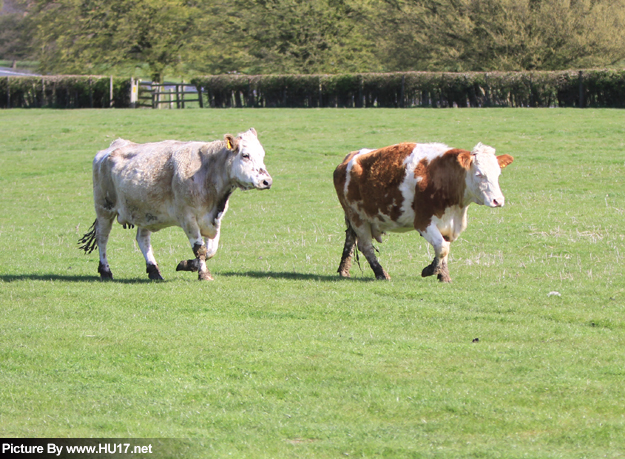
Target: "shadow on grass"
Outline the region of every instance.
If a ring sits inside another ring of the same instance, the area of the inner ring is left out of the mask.
[[[74,275],[44,274],[25,274],[23,275],[0,275],[0,281],[7,282],[24,281],[28,280],[39,281],[52,281],[75,282],[102,282],[98,276]],[[133,284],[154,282],[153,280],[136,278],[138,279],[118,279],[103,281],[105,282],[129,284]]]
[[[348,279],[341,278],[338,274],[334,275],[322,275],[305,273],[289,272],[261,271],[246,271],[244,272],[229,272],[213,273],[217,277],[246,277],[262,279],[265,278],[269,278],[293,280],[312,280],[328,282],[345,281],[370,282],[375,280],[374,278],[366,277],[352,277]]]
[[[364,282],[372,282],[376,279],[369,277],[354,277],[347,279],[342,278],[338,275],[323,275],[304,273],[291,272],[257,271],[248,271],[244,272],[212,272],[216,279],[220,277],[243,277],[261,279],[271,278],[274,279],[283,279],[299,281],[304,280],[311,280],[327,282],[349,281]],[[35,281],[87,282],[89,283],[96,282],[130,284],[140,284],[154,282],[165,282],[141,278],[127,279],[117,279],[103,281],[96,275],[74,275],[52,274],[24,274],[22,275],[0,275],[0,281],[4,282]]]

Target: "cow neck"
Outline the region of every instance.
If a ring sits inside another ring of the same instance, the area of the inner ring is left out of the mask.
[[[232,159],[231,152],[224,147],[224,142],[218,141],[211,144],[207,150],[204,150],[202,157],[202,168],[205,172],[204,183],[204,189],[214,196],[218,206],[222,205],[222,201],[224,207],[233,191],[236,189],[236,185],[229,172],[231,168]]]

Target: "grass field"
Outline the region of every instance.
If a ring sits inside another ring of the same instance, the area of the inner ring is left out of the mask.
[[[190,438],[196,457],[572,458],[625,457],[625,111],[560,109],[252,110],[97,111],[11,110],[0,114],[0,437],[121,437]],[[218,139],[254,126],[258,131],[275,184],[270,191],[235,192],[223,225],[220,250],[208,265],[216,281],[201,284],[194,273],[175,272],[176,263],[193,255],[182,230],[173,227],[152,235],[155,253],[166,282],[148,282],[143,258],[134,241],[134,232],[115,225],[109,244],[109,259],[116,281],[99,282],[97,254],[86,256],[75,245],[94,220],[91,186],[91,160],[117,136],[137,141]],[[516,158],[499,180],[507,202],[502,210],[471,206],[468,228],[451,248],[450,269],[453,283],[446,285],[419,276],[434,254],[417,233],[392,234],[379,246],[381,262],[393,279],[388,282],[375,281],[369,266],[352,267],[352,279],[342,281],[336,274],[344,237],[343,216],[332,186],[332,170],[350,150],[386,146],[402,141],[439,141],[468,150],[480,141]]]

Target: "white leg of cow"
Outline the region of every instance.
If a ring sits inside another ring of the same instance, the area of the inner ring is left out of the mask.
[[[218,227],[216,236],[212,239],[208,238],[205,238],[205,241],[207,249],[206,260],[211,259],[216,253],[218,249],[219,242],[220,236],[220,231]]]
[[[163,278],[156,262],[151,244],[151,231],[144,228],[138,228],[136,238],[139,247],[146,261],[146,272],[151,280],[163,280]]]
[[[431,223],[426,229],[425,231],[420,231],[420,233],[433,247],[435,251],[435,257],[430,265],[423,269],[422,273],[422,277],[432,276],[436,274],[438,279],[442,282],[450,282],[451,280],[448,269],[447,262],[450,246],[450,242],[445,239],[440,232],[435,224]]]
[[[98,272],[101,276],[101,280],[109,279],[113,279],[113,277],[107,258],[106,248],[110,232],[114,221],[103,217],[97,217],[95,225],[96,237],[96,241],[99,251],[99,263]]]
[[[366,223],[359,227],[353,227],[357,237],[357,245],[359,249],[365,256],[375,274],[377,280],[390,280],[390,277],[380,264],[375,254],[375,249],[373,246],[370,225]]]
[[[214,238],[204,238],[204,246],[206,251],[204,257],[204,262],[196,253],[196,258],[191,260],[184,260],[179,263],[176,269],[178,271],[189,271],[193,272],[200,271],[200,280],[213,280],[206,266],[206,261],[212,258],[217,253],[220,236],[220,226],[217,224],[216,230],[216,234]],[[196,240],[189,238],[195,254],[195,248],[197,244]],[[202,277],[202,268],[201,270],[202,262],[208,277]]]
[[[184,260],[179,263],[176,269],[178,271],[185,271],[198,272],[198,279],[201,280],[214,280],[213,279],[206,265],[207,253],[207,246],[204,242],[199,229],[196,225],[187,224],[184,228],[194,253],[196,259],[190,260]]]

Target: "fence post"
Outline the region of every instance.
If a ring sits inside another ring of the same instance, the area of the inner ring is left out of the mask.
[[[356,107],[359,108],[363,108],[364,104],[363,103],[363,76],[359,74],[358,81],[358,101]]]
[[[181,108],[184,109],[185,107],[184,96],[186,89],[185,83],[183,79],[182,81],[181,90]]]
[[[583,77],[583,73],[580,69],[578,76],[579,92],[579,108],[584,108],[584,98]]]
[[[177,84],[175,85],[176,97],[176,108],[179,109],[180,109],[180,97],[179,88],[180,88],[179,84]]]
[[[7,108],[9,109],[11,108],[10,91],[10,78],[11,77],[7,76]]]
[[[41,108],[43,108],[45,103],[45,81],[43,77],[42,78],[41,82],[42,84],[42,92],[41,105],[40,103]]]
[[[93,98],[92,83],[92,79],[90,76],[88,80],[89,89],[90,107],[91,108],[93,108]]]
[[[109,97],[109,108],[112,108],[114,104],[113,101],[113,77],[111,74],[110,78]]]
[[[201,108],[203,108],[202,91],[201,85],[198,85],[197,87],[199,106]]]
[[[140,80],[139,79],[135,80],[134,78],[131,78],[130,100],[130,107],[133,108],[137,108],[138,104],[139,90],[139,84]],[[113,101],[111,98],[111,105]]]
[[[402,75],[401,85],[400,104],[399,103],[400,108],[404,108],[405,104],[404,100],[405,88],[405,74]]]

